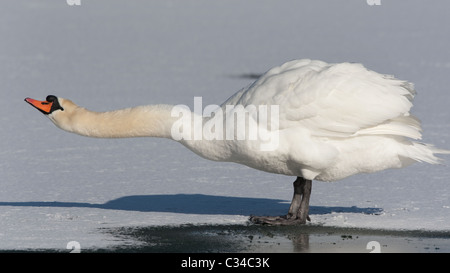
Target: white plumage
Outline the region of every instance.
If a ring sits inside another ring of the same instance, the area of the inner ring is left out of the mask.
[[[255,222],[278,224],[304,223],[308,219],[309,197],[311,189],[311,180],[334,181],[359,173],[377,171],[389,168],[400,168],[418,161],[434,164],[440,162],[434,153],[449,153],[449,151],[436,149],[431,145],[416,142],[421,136],[420,121],[409,113],[415,93],[413,84],[369,70],[360,64],[349,63],[329,64],[321,61],[305,60],[295,60],[269,70],[251,85],[236,93],[220,106],[221,113],[206,117],[192,113],[193,117],[180,122],[172,113],[174,106],[158,105],[143,106],[102,113],[93,112],[80,107],[69,100],[49,95],[44,103],[29,98],[25,100],[48,116],[59,128],[90,137],[133,137],[144,136],[163,137],[175,139],[199,155],[212,160],[236,162],[264,171],[298,177],[294,184],[294,197],[288,214],[283,217],[252,217]],[[234,120],[232,106],[278,106],[277,126],[263,126],[264,118],[258,111],[248,113],[249,118],[265,133],[277,136],[277,145],[271,150],[260,149],[262,140],[213,138],[208,135],[195,139],[177,139],[173,135],[175,125],[188,126],[189,132],[199,129],[192,120],[200,120],[202,124],[221,126],[224,132]]]
[[[420,121],[409,113],[415,93],[412,83],[396,79],[392,76],[380,74],[369,70],[360,64],[349,63],[329,64],[321,61],[307,60],[295,60],[271,69],[251,85],[232,96],[222,105],[237,104],[247,105],[254,104],[280,105],[279,131],[280,137],[280,145],[274,153],[266,156],[255,151],[253,158],[256,164],[251,161],[239,162],[255,168],[283,174],[301,176],[305,178],[329,181],[337,180],[361,172],[373,172],[389,168],[403,167],[415,161],[422,161],[430,163],[439,163],[439,159],[435,157],[433,153],[445,152],[429,145],[418,143],[408,139],[421,139]],[[262,156],[266,160],[265,166],[260,165]],[[280,165],[279,157],[286,159]]]

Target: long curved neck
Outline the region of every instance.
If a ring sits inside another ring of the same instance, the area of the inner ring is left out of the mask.
[[[106,112],[94,112],[77,106],[69,110],[72,112],[60,117],[50,117],[55,124],[62,129],[71,132],[90,137],[114,138],[137,137],[156,137],[171,138],[171,128],[176,119],[171,116],[171,112],[172,106],[168,105],[150,105],[148,106],[141,106]]]
[[[212,160],[225,161],[230,157],[230,152],[227,147],[227,142],[223,140],[208,140],[202,135],[203,131],[202,125],[204,120],[200,115],[193,113],[186,109],[170,105],[153,105],[141,106],[106,112],[94,112],[78,106],[69,100],[62,100],[64,111],[57,111],[47,116],[52,120],[55,125],[64,130],[81,135],[90,137],[107,138],[152,137],[168,138],[179,142],[197,154],[201,156]]]

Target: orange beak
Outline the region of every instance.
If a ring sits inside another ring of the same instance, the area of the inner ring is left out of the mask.
[[[43,113],[47,115],[51,113],[51,110],[53,102],[44,101],[40,101],[29,98],[26,98],[25,101]]]

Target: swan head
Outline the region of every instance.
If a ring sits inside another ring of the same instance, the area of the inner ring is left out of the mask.
[[[27,98],[24,100],[42,113],[46,116],[56,125],[62,129],[71,131],[69,127],[71,117],[73,113],[77,107],[74,103],[69,100],[57,97],[53,95],[50,95],[46,97],[45,101],[41,101],[29,98]]]
[[[25,99],[25,101],[44,114],[47,115],[53,114],[56,111],[64,111],[64,109],[61,105],[60,101],[57,97],[53,95],[48,95],[50,96],[47,96],[45,101],[39,101],[34,99],[28,98]]]

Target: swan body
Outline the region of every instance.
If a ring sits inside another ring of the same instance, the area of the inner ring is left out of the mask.
[[[420,121],[410,113],[415,92],[413,84],[369,70],[360,64],[349,63],[331,64],[314,60],[295,60],[271,69],[252,84],[236,93],[223,103],[213,115],[205,116],[195,113],[180,123],[196,131],[194,120],[200,120],[202,126],[214,124],[224,131],[229,123],[235,120],[230,106],[277,106],[277,124],[262,125],[263,118],[258,111],[246,115],[258,128],[276,138],[277,142],[273,149],[261,149],[261,139],[233,139],[208,137],[204,131],[200,130],[203,137],[175,139],[197,154],[210,160],[236,162],[264,171],[299,177],[294,184],[294,197],[288,215],[284,217],[261,219],[265,223],[277,223],[292,219],[305,223],[307,216],[311,180],[334,181],[359,173],[369,173],[391,168],[401,168],[415,162],[440,163],[435,154],[449,152],[415,141],[421,139]],[[174,139],[174,125],[182,120],[173,113],[174,105],[148,105],[100,113],[87,110],[66,99],[49,96],[42,102],[27,98],[26,101],[48,116],[55,125],[64,130],[90,137],[161,137]]]

